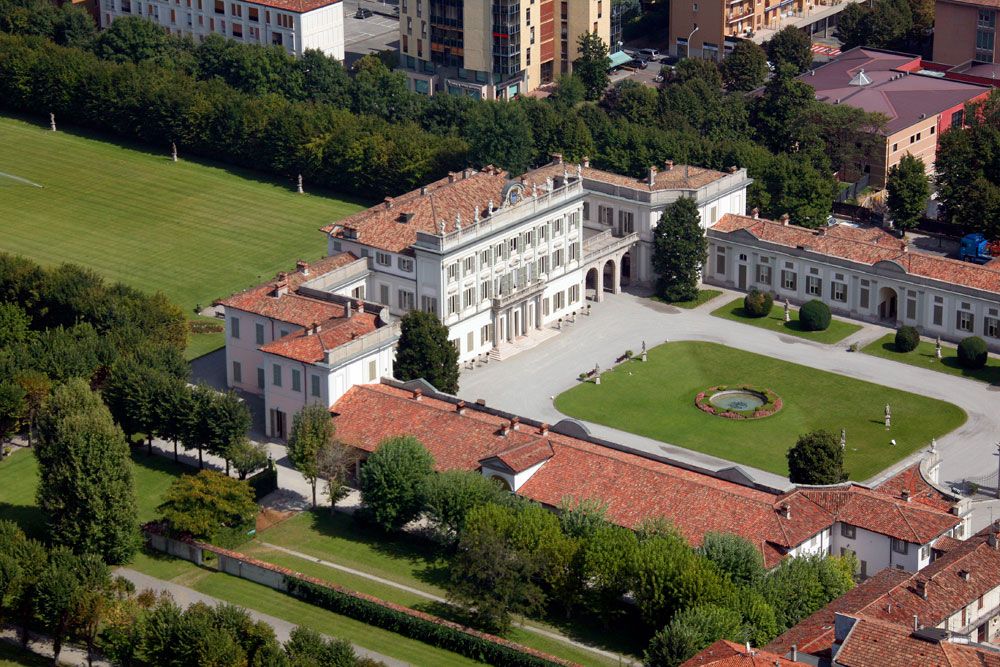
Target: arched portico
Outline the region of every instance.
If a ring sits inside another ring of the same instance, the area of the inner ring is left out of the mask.
[[[591,267],[586,271],[585,280],[585,297],[595,301],[599,300],[599,294],[603,289],[603,274],[595,267]]]
[[[616,294],[620,293],[623,286],[628,284],[631,277],[631,256],[628,251],[632,248],[631,244],[616,249],[608,254],[592,256],[589,262],[584,265],[586,295],[596,301],[601,301],[605,292]]]
[[[881,287],[879,290],[879,298],[878,313],[881,320],[895,323],[897,321],[898,307],[898,295],[895,289],[888,287]]]

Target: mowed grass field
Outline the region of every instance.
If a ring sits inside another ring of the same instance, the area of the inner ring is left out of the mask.
[[[41,124],[0,115],[0,217],[3,221],[0,250],[21,254],[47,265],[70,261],[96,270],[111,280],[120,280],[145,291],[162,291],[191,315],[195,305],[208,306],[212,301],[291,268],[297,259],[314,260],[325,255],[326,245],[318,227],[362,209],[362,204],[319,194],[296,194],[294,184],[231,168],[183,158],[175,164],[169,157],[169,145],[155,153],[144,147],[129,147],[95,138],[67,127],[54,133]]]
[[[649,350],[649,362],[629,361],[602,375],[602,384],[582,383],[557,397],[555,405],[562,413],[776,473],[787,475],[786,453],[802,433],[824,428],[838,436],[846,428],[845,466],[852,480],[863,481],[964,423],[968,415],[953,404],[711,343],[679,342],[665,344]],[[769,417],[756,420],[733,420],[707,414],[694,405],[696,394],[713,386],[746,384],[775,391],[782,398],[784,409]],[[885,430],[883,409],[887,402],[892,408],[892,428]]]

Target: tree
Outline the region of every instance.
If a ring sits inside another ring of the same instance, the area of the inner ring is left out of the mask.
[[[0,381],[0,459],[3,455],[3,448],[9,438],[18,431],[27,412],[26,393],[19,384],[9,381]]]
[[[747,316],[753,318],[762,318],[770,315],[773,305],[773,294],[769,291],[763,291],[753,285],[744,298],[743,303],[743,313]]]
[[[913,326],[904,325],[897,330],[894,339],[894,350],[904,353],[912,351],[919,345],[920,339],[919,331]]]
[[[977,369],[982,368],[986,365],[988,358],[988,348],[984,340],[976,336],[970,336],[963,339],[959,344],[957,350],[957,357],[960,365],[965,368],[972,369]]]
[[[267,449],[263,444],[251,441],[248,437],[243,437],[230,445],[226,452],[226,458],[231,461],[238,474],[240,480],[245,480],[247,476],[263,468],[268,465],[269,457]]]
[[[335,430],[329,410],[320,404],[309,404],[294,416],[287,449],[289,458],[298,471],[303,475],[312,488],[312,499],[313,507],[317,507],[317,482],[320,477],[319,456],[323,449],[334,442]]]
[[[760,176],[763,191],[756,202],[763,215],[774,220],[787,214],[793,224],[809,228],[819,228],[827,223],[833,202],[834,180],[828,175],[821,173],[812,165],[807,157],[801,154],[782,154],[774,157]]]
[[[413,310],[403,316],[401,323],[401,333],[396,352],[395,371],[396,376],[403,381],[423,379],[442,392],[453,394],[458,392],[459,369],[458,364],[458,350],[449,340],[448,328],[438,318],[435,314],[423,311]]]
[[[796,484],[824,485],[841,483],[849,477],[843,466],[843,451],[836,437],[828,431],[818,430],[800,436],[795,444],[787,453],[787,457],[791,481]]]
[[[234,479],[219,472],[210,470],[202,470],[194,475],[186,474],[173,481],[164,495],[164,500],[157,508],[163,519],[167,520],[174,531],[191,534],[194,538],[212,540],[224,533],[234,536],[252,528],[258,509],[248,482]]]
[[[427,476],[432,475],[434,460],[417,438],[410,436],[398,436],[382,441],[377,450],[370,455],[360,471],[359,483],[362,501],[374,523],[385,530],[397,529],[417,517],[424,506],[424,493]]]
[[[246,438],[252,423],[250,412],[243,400],[234,391],[230,390],[224,393],[213,391],[204,407],[208,410],[200,416],[205,421],[207,438],[204,443],[205,448],[212,454],[224,458],[226,462],[226,474],[228,474],[230,462],[226,454],[232,445]]]
[[[768,74],[767,55],[763,48],[749,40],[739,40],[732,51],[725,57],[720,67],[723,81],[727,89],[734,91],[750,91],[760,87],[765,83]]]
[[[28,446],[32,445],[36,421],[44,403],[51,390],[51,382],[45,374],[34,370],[25,370],[18,373],[15,379],[18,384],[25,392],[26,410],[24,415],[28,428]]]
[[[559,519],[563,533],[571,538],[588,539],[594,535],[597,530],[608,524],[606,517],[608,504],[596,498],[589,498],[575,499],[570,496],[562,499],[559,505]]]
[[[808,84],[796,78],[796,70],[790,63],[776,64],[776,73],[767,83],[763,93],[758,99],[754,107],[754,126],[761,143],[777,153],[798,151],[817,142],[817,128],[810,120],[809,110],[815,106],[815,92]],[[786,28],[784,32],[788,30],[800,32],[797,28]]]
[[[811,47],[811,40],[805,32],[793,26],[787,26],[778,32],[764,45],[770,60],[776,69],[780,69],[786,63],[792,65],[796,74],[804,72],[811,67],[813,59]]]
[[[0,302],[0,349],[20,345],[27,341],[30,335],[30,329],[31,319],[25,311],[16,303]]]
[[[799,314],[799,323],[802,330],[807,331],[824,331],[829,327],[831,320],[831,314],[829,306],[824,302],[818,299],[812,299],[804,304],[800,309]]]
[[[677,667],[720,638],[738,642],[741,638],[742,622],[739,614],[733,610],[709,604],[689,608],[678,612],[664,628],[654,636],[644,655],[645,664],[660,667]]]
[[[137,505],[130,454],[122,431],[116,426],[101,399],[82,379],[74,379],[55,389],[38,421],[39,442],[34,451],[39,463],[38,503],[46,517],[51,541],[57,545],[65,545],[78,554],[96,554],[113,565],[128,562],[139,544]]]
[[[672,78],[674,83],[681,84],[696,80],[703,82],[708,89],[716,93],[722,88],[723,78],[718,66],[714,61],[702,59],[684,58],[674,68]]]
[[[600,100],[608,86],[609,80],[608,70],[611,66],[608,47],[598,33],[584,32],[577,40],[579,56],[573,63],[574,76],[578,78],[584,85],[586,99],[593,101]]]
[[[127,16],[115,21],[100,34],[95,45],[94,51],[101,58],[118,62],[130,62],[137,63],[158,58],[167,48],[169,36],[164,29],[153,22],[142,17]]]
[[[660,296],[669,301],[685,301],[697,298],[701,267],[706,258],[707,244],[700,222],[700,215],[694,199],[683,197],[665,207],[664,213],[654,231],[652,264],[657,276],[657,290]]]
[[[472,164],[480,168],[491,165],[507,170],[513,174],[523,173],[531,163],[535,152],[533,131],[527,116],[521,105],[517,103],[495,102],[484,102],[470,108],[467,112],[462,134],[469,144],[469,159]]]
[[[636,558],[639,547],[639,541],[634,531],[612,524],[605,524],[598,527],[586,540],[582,548],[581,578],[588,583],[584,596],[587,608],[602,618],[608,626],[616,617],[623,615],[624,611],[621,601],[624,594],[628,592],[631,581],[631,568]]]
[[[829,557],[821,555],[812,555],[785,559],[766,577],[761,586],[761,591],[774,610],[780,631],[794,626],[801,620],[848,591],[854,586],[853,574],[858,560],[852,555],[845,557]]]
[[[586,98],[586,87],[583,81],[577,76],[569,74],[562,74],[557,81],[557,87],[551,96],[554,103],[565,108],[571,108],[576,106]]]
[[[509,629],[512,614],[527,614],[540,610],[544,604],[545,596],[538,582],[542,567],[541,559],[530,551],[514,547],[511,540],[518,514],[512,509],[492,504],[488,504],[472,509],[469,513],[459,541],[457,551],[450,564],[449,598],[469,610],[477,626],[489,631],[503,633]]]
[[[925,213],[930,190],[923,160],[908,153],[897,164],[890,168],[887,181],[887,203],[894,225],[905,232],[916,227]]]
[[[711,532],[705,534],[701,545],[698,549],[699,553],[717,566],[720,571],[728,575],[731,581],[738,586],[754,587],[764,576],[765,572],[763,557],[759,549],[742,537],[731,533],[723,533]]]
[[[449,540],[457,539],[469,512],[473,509],[489,503],[500,505],[506,504],[510,494],[492,480],[475,471],[459,470],[449,470],[427,476],[425,488],[425,506],[427,517],[437,525],[439,532]]]

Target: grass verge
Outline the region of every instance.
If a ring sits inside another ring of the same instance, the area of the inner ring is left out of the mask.
[[[942,359],[937,360],[934,343],[922,340],[916,349],[907,353],[898,352],[895,347],[895,334],[888,334],[866,346],[861,351],[866,354],[940,372],[971,379],[995,385],[1000,385],[1000,360],[995,356],[990,357],[985,367],[978,369],[968,369],[961,366],[957,357],[957,348],[942,344]]]
[[[860,325],[847,322],[833,318],[828,328],[823,331],[815,332],[803,330],[798,319],[798,309],[790,309],[790,321],[786,323],[784,319],[784,310],[783,305],[774,305],[769,315],[761,318],[753,318],[746,315],[743,308],[743,298],[740,297],[715,310],[711,314],[717,317],[803,338],[826,344],[834,344],[846,338],[861,329]]]

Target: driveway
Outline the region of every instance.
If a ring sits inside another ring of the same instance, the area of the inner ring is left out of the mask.
[[[1000,432],[1000,387],[847,351],[848,344],[857,341],[864,345],[892,330],[870,324],[837,345],[825,345],[710,316],[711,311],[739,295],[728,292],[694,310],[679,309],[635,294],[606,295],[601,303],[592,303],[592,315],[580,317],[560,335],[504,361],[462,372],[460,395],[467,400],[484,399],[489,406],[554,424],[567,417],[556,410],[552,401],[560,393],[576,385],[578,374],[596,365],[610,369],[615,359],[629,349],[638,353],[644,340],[649,348],[671,340],[708,341],[948,401],[962,407],[970,416],[964,425],[937,442],[942,457],[941,482],[948,485],[997,471],[996,441]],[[715,470],[732,466],[732,462],[597,424],[585,422],[592,435],[659,455]],[[740,465],[759,482],[785,488],[789,480],[776,474]],[[868,481],[873,483],[920,459],[920,451]]]

